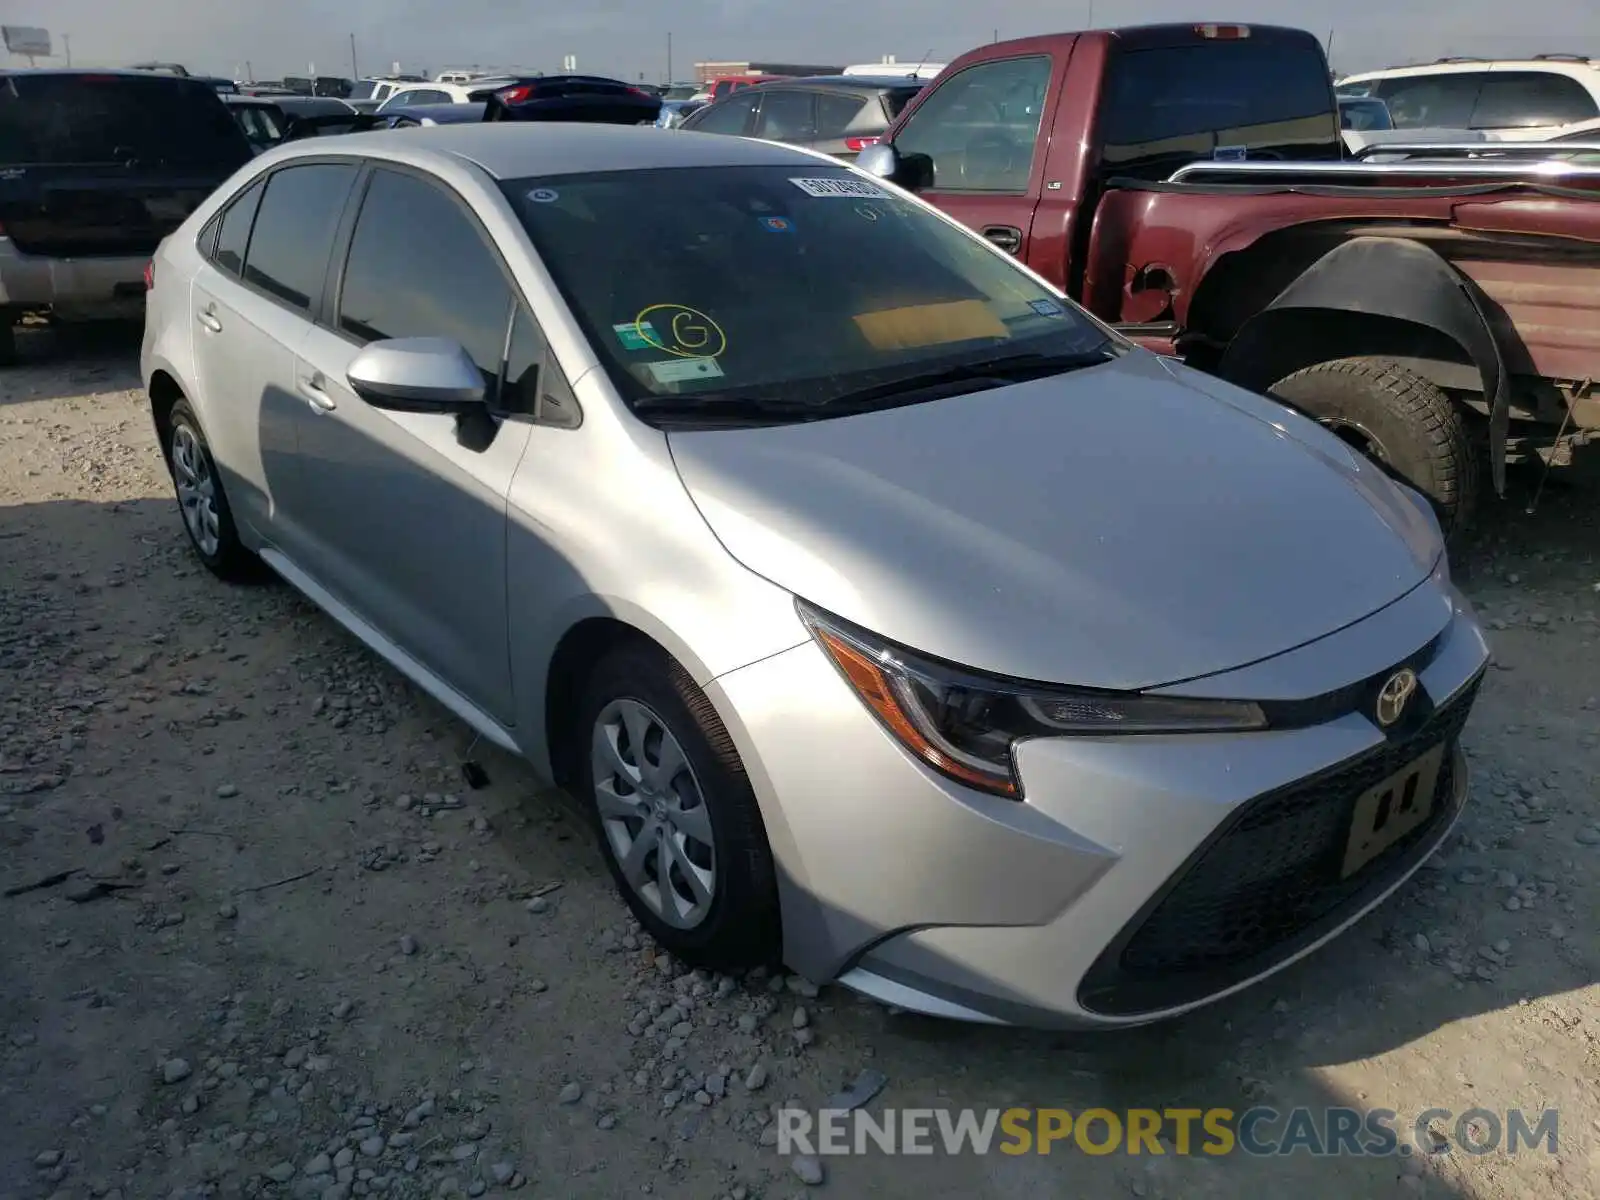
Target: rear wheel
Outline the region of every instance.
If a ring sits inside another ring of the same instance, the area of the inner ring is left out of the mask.
[[[1392,361],[1373,357],[1355,357],[1319,363],[1287,376],[1269,389],[1272,395],[1314,419],[1430,499],[1447,536],[1457,535],[1470,522],[1477,499],[1479,465],[1460,413],[1445,393],[1430,381]]]
[[[259,560],[240,542],[223,484],[196,416],[186,400],[178,400],[172,407],[168,421],[167,457],[183,523],[197,557],[215,576],[232,581],[253,577],[259,569]]]
[[[645,929],[667,950],[692,965],[719,971],[775,963],[781,947],[774,866],[756,799],[733,742],[707,697],[678,663],[657,646],[642,639],[614,649],[596,666],[584,690],[577,727],[589,738],[580,760],[579,784],[583,798],[592,805],[603,856],[625,900]]]

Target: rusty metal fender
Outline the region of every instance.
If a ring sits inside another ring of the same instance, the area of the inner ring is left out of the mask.
[[[1495,491],[1503,496],[1510,399],[1509,378],[1501,348],[1490,327],[1486,299],[1476,285],[1428,247],[1414,240],[1385,237],[1357,237],[1343,243],[1312,264],[1261,311],[1246,321],[1228,347],[1219,365],[1219,374],[1230,379],[1247,372],[1250,361],[1266,353],[1274,338],[1274,313],[1315,310],[1386,317],[1433,329],[1458,345],[1480,372],[1484,396],[1490,400],[1491,466]]]

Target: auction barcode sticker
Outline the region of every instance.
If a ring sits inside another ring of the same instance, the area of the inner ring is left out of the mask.
[[[874,198],[888,198],[888,192],[865,180],[846,178],[791,178],[790,182],[810,196],[818,198],[849,198],[853,199]]]

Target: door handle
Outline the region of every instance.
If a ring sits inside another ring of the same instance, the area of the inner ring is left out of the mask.
[[[319,373],[308,377],[298,377],[297,388],[305,399],[314,407],[322,411],[332,411],[337,407],[335,399],[324,390],[324,377]]]
[[[197,319],[201,325],[209,331],[215,333],[220,332],[223,327],[221,321],[216,317],[212,306],[197,312]]]
[[[992,226],[982,229],[982,235],[997,247],[1010,254],[1015,255],[1020,251],[1022,240],[1021,231],[1015,227],[1005,226]]]

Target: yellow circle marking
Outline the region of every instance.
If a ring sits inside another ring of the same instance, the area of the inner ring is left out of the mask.
[[[727,350],[727,335],[712,317],[698,310],[685,305],[665,303],[648,306],[636,316],[634,327],[640,338],[650,345],[671,355],[687,358],[717,358]],[[672,345],[656,340],[651,314],[668,312],[674,314],[666,322]]]

